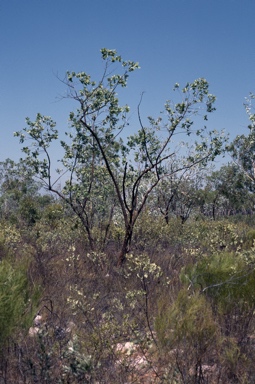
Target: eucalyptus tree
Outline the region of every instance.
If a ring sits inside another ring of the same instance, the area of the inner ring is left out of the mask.
[[[183,225],[189,217],[192,211],[200,206],[200,192],[204,185],[205,181],[205,173],[208,167],[204,167],[199,164],[189,169],[184,169],[180,174],[174,173],[172,168],[171,176],[163,180],[155,191],[158,209],[163,216],[168,225],[171,216],[175,216],[181,219]]]
[[[253,182],[255,181],[255,112],[254,114],[255,107],[254,105],[255,95],[251,92],[248,98],[247,96],[244,106],[250,122],[248,126],[249,131],[247,135],[237,135],[233,142],[229,145],[228,149],[234,161],[240,168],[249,180]]]
[[[38,209],[38,201],[40,193],[41,184],[34,179],[32,169],[22,162],[16,163],[12,159],[7,159],[0,163],[0,213],[2,217],[16,222],[17,220],[22,218],[29,223],[33,224],[38,217],[37,207]]]
[[[230,163],[222,166],[219,170],[213,172],[207,179],[207,183],[210,188],[209,189],[214,192],[214,212],[217,211],[221,213],[221,215],[228,215],[240,212],[244,213],[251,212],[254,206],[254,198],[253,194],[254,188],[253,184],[249,178],[247,178],[238,165],[234,163]]]
[[[137,116],[138,126],[136,132],[125,139],[121,135],[128,124],[129,107],[120,105],[117,93],[118,88],[126,88],[129,74],[139,68],[138,63],[123,60],[115,51],[103,48],[101,52],[105,65],[102,77],[96,82],[85,72],[68,72],[65,81],[68,91],[67,96],[77,103],[78,108],[69,115],[71,131],[67,132],[68,142],[60,141],[65,153],[61,160],[63,168],[59,177],[65,173],[68,179],[63,190],[58,189],[52,175],[52,163],[49,148],[52,141],[59,140],[55,122],[50,118],[38,114],[34,122],[27,118],[27,127],[22,131],[15,133],[23,144],[28,139],[32,139],[32,145],[23,147],[27,163],[33,167],[39,178],[43,181],[46,188],[55,193],[70,205],[83,224],[90,240],[91,247],[95,246],[92,235],[90,210],[93,204],[102,207],[107,203],[103,196],[111,195],[112,200],[108,214],[110,223],[114,204],[121,213],[124,225],[124,234],[118,257],[118,264],[121,265],[130,249],[135,224],[153,190],[161,181],[174,174],[184,172],[199,163],[205,164],[220,153],[225,138],[216,131],[208,131],[205,125],[208,113],[214,112],[215,96],[209,93],[209,86],[207,81],[201,78],[189,83],[182,90],[177,83],[173,89],[178,92],[181,99],[176,105],[171,100],[165,103],[164,112],[157,118],[149,117],[146,126],[142,122],[139,103]],[[178,157],[178,166],[170,167],[171,163],[175,162]],[[120,66],[120,73],[116,72],[116,65]],[[174,140],[180,136],[180,144]],[[199,119],[203,121],[198,127]]]
[[[36,182],[33,176],[33,171],[27,165],[22,162],[17,163],[12,160],[8,158],[4,161],[0,162],[0,193],[4,194],[10,191],[16,191],[17,198],[19,197],[18,195],[26,194],[33,195],[37,194],[41,186],[39,182]]]

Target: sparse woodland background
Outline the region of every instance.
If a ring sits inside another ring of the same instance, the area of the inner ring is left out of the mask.
[[[231,144],[225,134],[208,130],[206,124],[215,108],[215,96],[211,95],[205,78],[184,85],[175,84],[177,102],[167,101],[163,113],[146,121],[141,118],[142,98],[137,110],[137,130],[129,136],[128,105],[120,106],[116,90],[126,87],[129,75],[139,67],[137,63],[123,60],[115,51],[104,49],[100,52],[105,63],[100,81],[93,81],[87,73],[68,73],[63,82],[67,88],[67,97],[77,104],[77,109],[70,113],[66,141],[60,140],[55,122],[49,117],[38,114],[34,122],[27,117],[27,128],[15,133],[22,145],[23,159],[17,164],[10,159],[0,162],[0,344],[0,383],[62,383],[66,384],[83,383],[184,383],[253,383],[255,379],[255,317],[255,216],[254,133],[253,94],[246,100],[247,134],[237,137]],[[58,171],[52,168],[51,142],[58,142],[63,152]],[[229,153],[233,160],[218,169],[214,168],[215,157]]]

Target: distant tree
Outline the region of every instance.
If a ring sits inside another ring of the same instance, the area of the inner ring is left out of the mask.
[[[38,192],[41,187],[41,183],[35,181],[33,171],[27,165],[22,162],[16,163],[12,160],[8,158],[4,161],[0,163],[0,193],[3,194],[7,192],[13,191],[13,193],[18,199],[22,194],[32,195]]]
[[[214,197],[213,201],[215,206],[214,211],[216,210],[221,211],[221,215],[227,215],[242,212],[244,213],[253,209],[254,202],[252,190],[252,185],[251,180],[247,178],[240,168],[234,163],[229,163],[231,164],[224,165],[218,170],[213,172],[208,178],[208,185],[210,185],[210,190],[214,192]]]
[[[25,164],[21,162],[17,164],[12,159],[7,159],[0,163],[0,201],[1,209],[0,207],[1,216],[15,221],[17,220],[22,211],[27,222],[34,223],[38,215],[35,199],[39,194],[41,184],[33,178],[33,173]]]
[[[244,105],[250,122],[248,126],[249,131],[248,135],[237,135],[233,142],[229,145],[228,149],[234,161],[240,168],[243,171],[247,178],[253,182],[255,181],[255,120],[254,105],[255,95],[251,93],[246,99]]]
[[[126,87],[129,74],[138,68],[138,63],[123,60],[114,50],[101,49],[102,57],[105,62],[105,67],[102,77],[98,82],[92,81],[90,76],[84,72],[68,72],[65,82],[68,88],[68,97],[77,102],[79,108],[69,115],[71,130],[68,134],[69,142],[60,141],[65,153],[62,159],[63,172],[68,178],[63,190],[56,189],[56,181],[52,181],[52,168],[49,150],[51,142],[58,139],[58,132],[52,119],[38,114],[34,123],[27,117],[27,128],[20,132],[15,133],[23,144],[28,139],[32,139],[32,146],[23,147],[27,162],[43,182],[47,189],[55,193],[69,205],[81,221],[87,233],[92,248],[94,248],[92,211],[104,209],[103,215],[108,215],[110,222],[114,206],[117,205],[124,222],[124,235],[118,259],[120,266],[125,260],[126,255],[130,250],[134,226],[154,188],[163,180],[174,174],[183,172],[200,163],[205,164],[220,153],[224,137],[215,131],[207,132],[206,125],[195,129],[194,124],[202,114],[202,120],[207,121],[207,114],[214,111],[215,96],[209,93],[209,87],[206,79],[198,79],[181,89],[177,83],[174,89],[180,92],[181,100],[177,105],[167,100],[163,114],[157,119],[148,117],[148,126],[143,125],[140,114],[140,103],[138,107],[138,117],[139,129],[125,140],[119,136],[128,123],[127,116],[129,106],[120,106],[116,89]],[[115,74],[113,64],[120,64],[122,69],[120,74]],[[173,141],[178,133],[183,140],[179,145]],[[178,158],[177,167],[168,166]],[[105,196],[112,197],[106,201]]]
[[[179,175],[174,173],[172,176],[167,178],[162,181],[156,190],[157,202],[158,207],[166,222],[168,224],[171,216],[175,216],[181,219],[183,225],[189,217],[191,213],[200,203],[200,191],[203,186],[203,183],[205,179],[204,174],[205,168],[198,165],[184,171]]]
[[[28,165],[21,161],[22,162],[17,163],[10,159],[0,162],[0,213],[1,217],[16,223],[20,222],[21,225],[25,223],[29,226],[34,224],[40,218],[41,214],[45,207],[53,202],[52,196],[45,194],[41,194],[42,184],[39,180],[36,180],[33,170]]]

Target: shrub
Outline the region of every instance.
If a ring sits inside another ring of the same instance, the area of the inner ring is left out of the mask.
[[[26,270],[28,264],[22,260],[22,262],[11,263],[9,259],[3,259],[0,264],[0,343],[4,344],[8,337],[14,336],[15,332],[23,327],[27,327],[32,323],[32,319],[34,315],[34,307],[39,295],[39,291],[31,292],[31,288],[27,276]]]

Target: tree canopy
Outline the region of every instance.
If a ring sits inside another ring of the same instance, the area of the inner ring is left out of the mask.
[[[69,141],[59,141],[65,153],[61,160],[62,168],[58,174],[68,176],[64,189],[60,190],[56,188],[56,181],[52,180],[52,170],[50,148],[52,141],[59,140],[55,122],[51,118],[38,114],[35,121],[27,120],[27,127],[22,131],[15,133],[22,144],[32,139],[32,144],[23,147],[26,162],[48,189],[56,194],[69,205],[81,221],[87,233],[92,250],[96,248],[92,232],[95,212],[100,212],[105,204],[105,196],[112,194],[112,200],[108,208],[108,217],[111,218],[115,209],[122,215],[125,229],[118,263],[122,264],[131,246],[133,230],[136,222],[153,190],[159,183],[175,174],[180,175],[198,164],[206,164],[220,154],[225,138],[215,130],[208,131],[205,124],[209,114],[215,110],[215,96],[209,93],[209,83],[202,78],[186,84],[182,89],[177,83],[174,87],[181,99],[177,104],[170,100],[166,101],[163,111],[158,118],[149,117],[146,125],[142,122],[139,103],[137,114],[138,128],[124,140],[122,133],[128,125],[129,106],[120,106],[117,93],[118,87],[125,88],[130,74],[139,68],[138,63],[124,60],[116,51],[103,48],[101,52],[105,65],[102,76],[98,81],[92,80],[90,75],[85,72],[67,72],[65,81],[68,91],[68,97],[77,102],[77,110],[69,113],[70,131],[66,132]],[[178,133],[183,138],[179,144],[173,141]]]

